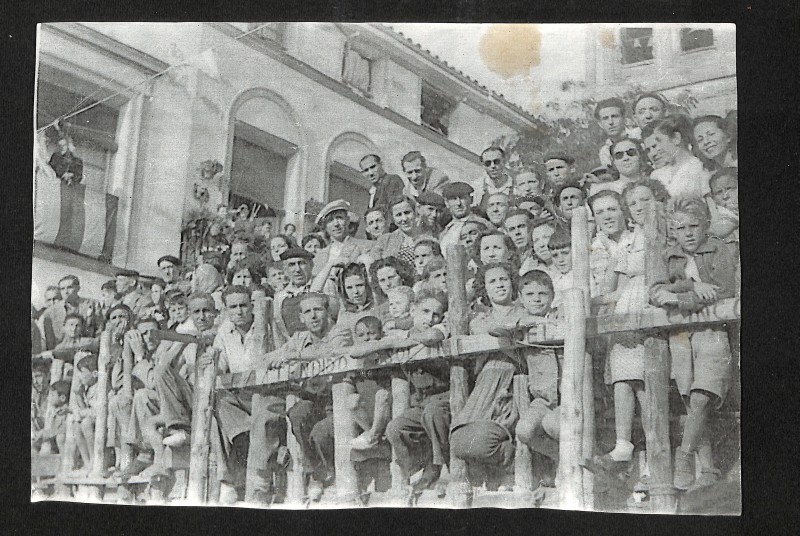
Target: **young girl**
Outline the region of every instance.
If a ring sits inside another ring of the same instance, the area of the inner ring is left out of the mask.
[[[704,167],[701,161],[689,151],[690,131],[687,118],[680,116],[675,116],[645,127],[642,133],[645,148],[655,168],[650,177],[659,181],[665,186],[671,197],[703,196],[709,193],[708,181],[710,174]]]
[[[623,192],[623,207],[633,224],[633,230],[623,232],[619,240],[615,262],[607,287],[610,292],[615,314],[621,315],[642,312],[650,307],[646,277],[646,246],[648,239],[644,231],[645,222],[648,217],[656,218],[659,213],[663,219],[663,204],[668,196],[660,182],[651,179],[630,184]],[[616,444],[612,451],[599,458],[600,464],[613,469],[621,469],[627,466],[632,459],[634,446],[631,440],[635,403],[639,402],[643,420],[650,414],[644,389],[644,336],[637,332],[627,332],[611,335],[609,357],[610,379],[614,389]],[[658,227],[662,230],[656,239],[662,251],[666,244],[665,226],[662,221]],[[642,476],[649,474],[644,471]]]
[[[407,330],[411,328],[413,324],[413,320],[410,314],[410,310],[415,298],[415,293],[410,287],[404,286],[400,286],[390,289],[387,293],[388,315],[383,327],[384,331],[388,333],[393,330]]]
[[[476,375],[475,385],[462,410],[454,416],[451,432],[452,453],[467,462],[469,480],[472,485],[479,485],[485,480],[489,490],[496,490],[506,475],[512,471],[514,457],[513,434],[519,415],[512,394],[513,377],[522,371],[523,367],[516,353],[495,352],[478,358],[475,365]],[[483,264],[476,275],[476,292],[491,305],[489,310],[470,321],[470,334],[487,333],[494,327],[514,324],[523,311],[515,302],[517,296],[516,281],[517,268],[512,267],[508,262]]]
[[[721,406],[733,382],[734,361],[732,357],[728,334],[724,328],[715,326],[696,328],[671,334],[669,340],[672,364],[672,374],[687,407],[687,414],[681,446],[676,450],[673,484],[678,490],[687,490],[693,483],[696,475],[691,464],[696,452],[701,465],[701,477],[696,486],[709,485],[718,479],[719,471],[714,466],[707,426],[707,421],[712,410]],[[672,200],[669,215],[677,245],[668,249],[655,277],[656,282],[650,289],[650,300],[654,305],[665,308],[669,314],[688,314],[697,312],[721,299],[734,297],[737,259],[732,247],[715,238],[707,236],[709,216],[707,205],[701,197]]]
[[[379,260],[370,265],[369,272],[373,290],[378,304],[386,302],[386,292],[390,289],[402,285],[409,286],[413,286],[413,277],[411,269],[409,265],[397,258],[390,256]]]

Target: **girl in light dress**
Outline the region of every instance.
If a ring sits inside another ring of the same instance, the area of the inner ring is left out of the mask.
[[[611,291],[610,297],[615,315],[638,314],[649,308],[649,289],[646,278],[646,243],[655,240],[666,248],[666,232],[663,213],[663,204],[669,196],[661,183],[650,178],[628,185],[623,192],[623,207],[632,225],[631,230],[626,230],[620,238],[613,270],[609,270],[606,288]],[[635,405],[638,400],[644,425],[650,413],[644,388],[644,336],[638,332],[625,332],[612,335],[609,352],[610,380],[614,387],[616,442],[613,450],[599,458],[598,463],[611,470],[624,470],[631,463],[634,447],[631,438]],[[649,217],[654,219],[655,236],[648,236],[644,226]],[[645,466],[642,470],[641,481],[646,481],[649,474]]]

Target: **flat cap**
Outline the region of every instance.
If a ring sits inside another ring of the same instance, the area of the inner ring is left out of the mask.
[[[123,268],[115,270],[115,276],[120,276],[135,277],[137,278],[141,275],[138,271],[130,269],[126,269]]]
[[[442,197],[445,199],[450,199],[460,197],[465,197],[471,195],[474,191],[473,187],[464,182],[451,182],[444,186],[442,193]]]
[[[314,255],[304,249],[296,247],[294,247],[287,250],[280,254],[280,260],[283,261],[294,258],[304,258],[308,260],[313,260]]]
[[[177,257],[170,255],[165,255],[161,257],[160,257],[157,262],[157,266],[161,266],[162,262],[168,262],[176,266],[181,266],[181,261]]]
[[[421,205],[433,206],[437,207],[444,208],[445,206],[444,198],[440,195],[432,191],[423,191],[417,198],[417,203]]]
[[[576,163],[574,157],[562,152],[553,152],[549,153],[545,156],[543,161],[546,162],[550,160],[561,160],[565,162],[569,165]]]
[[[316,224],[320,224],[323,218],[335,211],[342,210],[346,211],[348,214],[349,221],[354,222],[359,221],[358,216],[351,211],[349,202],[343,199],[339,199],[329,203],[322,208],[315,221]]]

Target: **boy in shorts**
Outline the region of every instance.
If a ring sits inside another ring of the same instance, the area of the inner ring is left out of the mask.
[[[44,415],[43,426],[32,434],[32,453],[37,449],[39,454],[44,455],[63,452],[66,430],[66,423],[71,386],[69,381],[60,380],[50,385],[48,394],[47,409]]]
[[[714,467],[707,424],[711,412],[721,406],[733,382],[734,362],[726,330],[716,326],[671,333],[669,342],[672,361],[672,374],[687,407],[687,416],[681,445],[676,451],[673,484],[678,490],[687,490],[694,482],[695,475],[692,464],[696,451],[701,465],[701,480],[697,485],[711,484],[718,479],[719,471]],[[650,290],[650,302],[667,310],[669,315],[695,313],[721,299],[734,297],[737,258],[732,247],[718,239],[708,236],[710,216],[705,202],[700,196],[674,199],[669,215],[677,244],[667,250],[656,274],[655,283]]]

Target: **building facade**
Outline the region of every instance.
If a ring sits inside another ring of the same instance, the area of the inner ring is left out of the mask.
[[[735,24],[717,24],[691,25],[669,24],[607,25],[593,24],[587,26],[585,77],[588,89],[600,97],[617,93],[622,86],[639,87],[646,91],[658,92],[671,100],[679,100],[680,93],[688,91],[698,100],[695,115],[714,114],[725,116],[727,112],[737,109]]]
[[[60,130],[68,134],[84,164],[83,183],[77,187],[62,186],[37,174],[34,204],[33,302],[39,306],[44,288],[70,272],[80,276],[85,295],[95,298],[115,267],[133,268],[144,274],[156,274],[156,259],[165,254],[178,255],[184,222],[203,208],[213,211],[221,204],[261,204],[275,209],[281,223],[295,223],[301,232],[310,219],[304,214],[307,201],[346,198],[359,210],[366,206],[369,185],[359,172],[359,159],[370,152],[381,155],[387,172],[401,174],[400,159],[407,151],[420,150],[430,165],[446,171],[452,180],[473,180],[482,173],[478,154],[496,138],[536,126],[532,116],[458,72],[388,28],[379,24],[293,23],[59,23],[40,26],[36,124],[43,134],[43,153],[55,153]],[[202,177],[201,162],[219,162],[223,172]],[[51,123],[64,116],[57,130]]]

